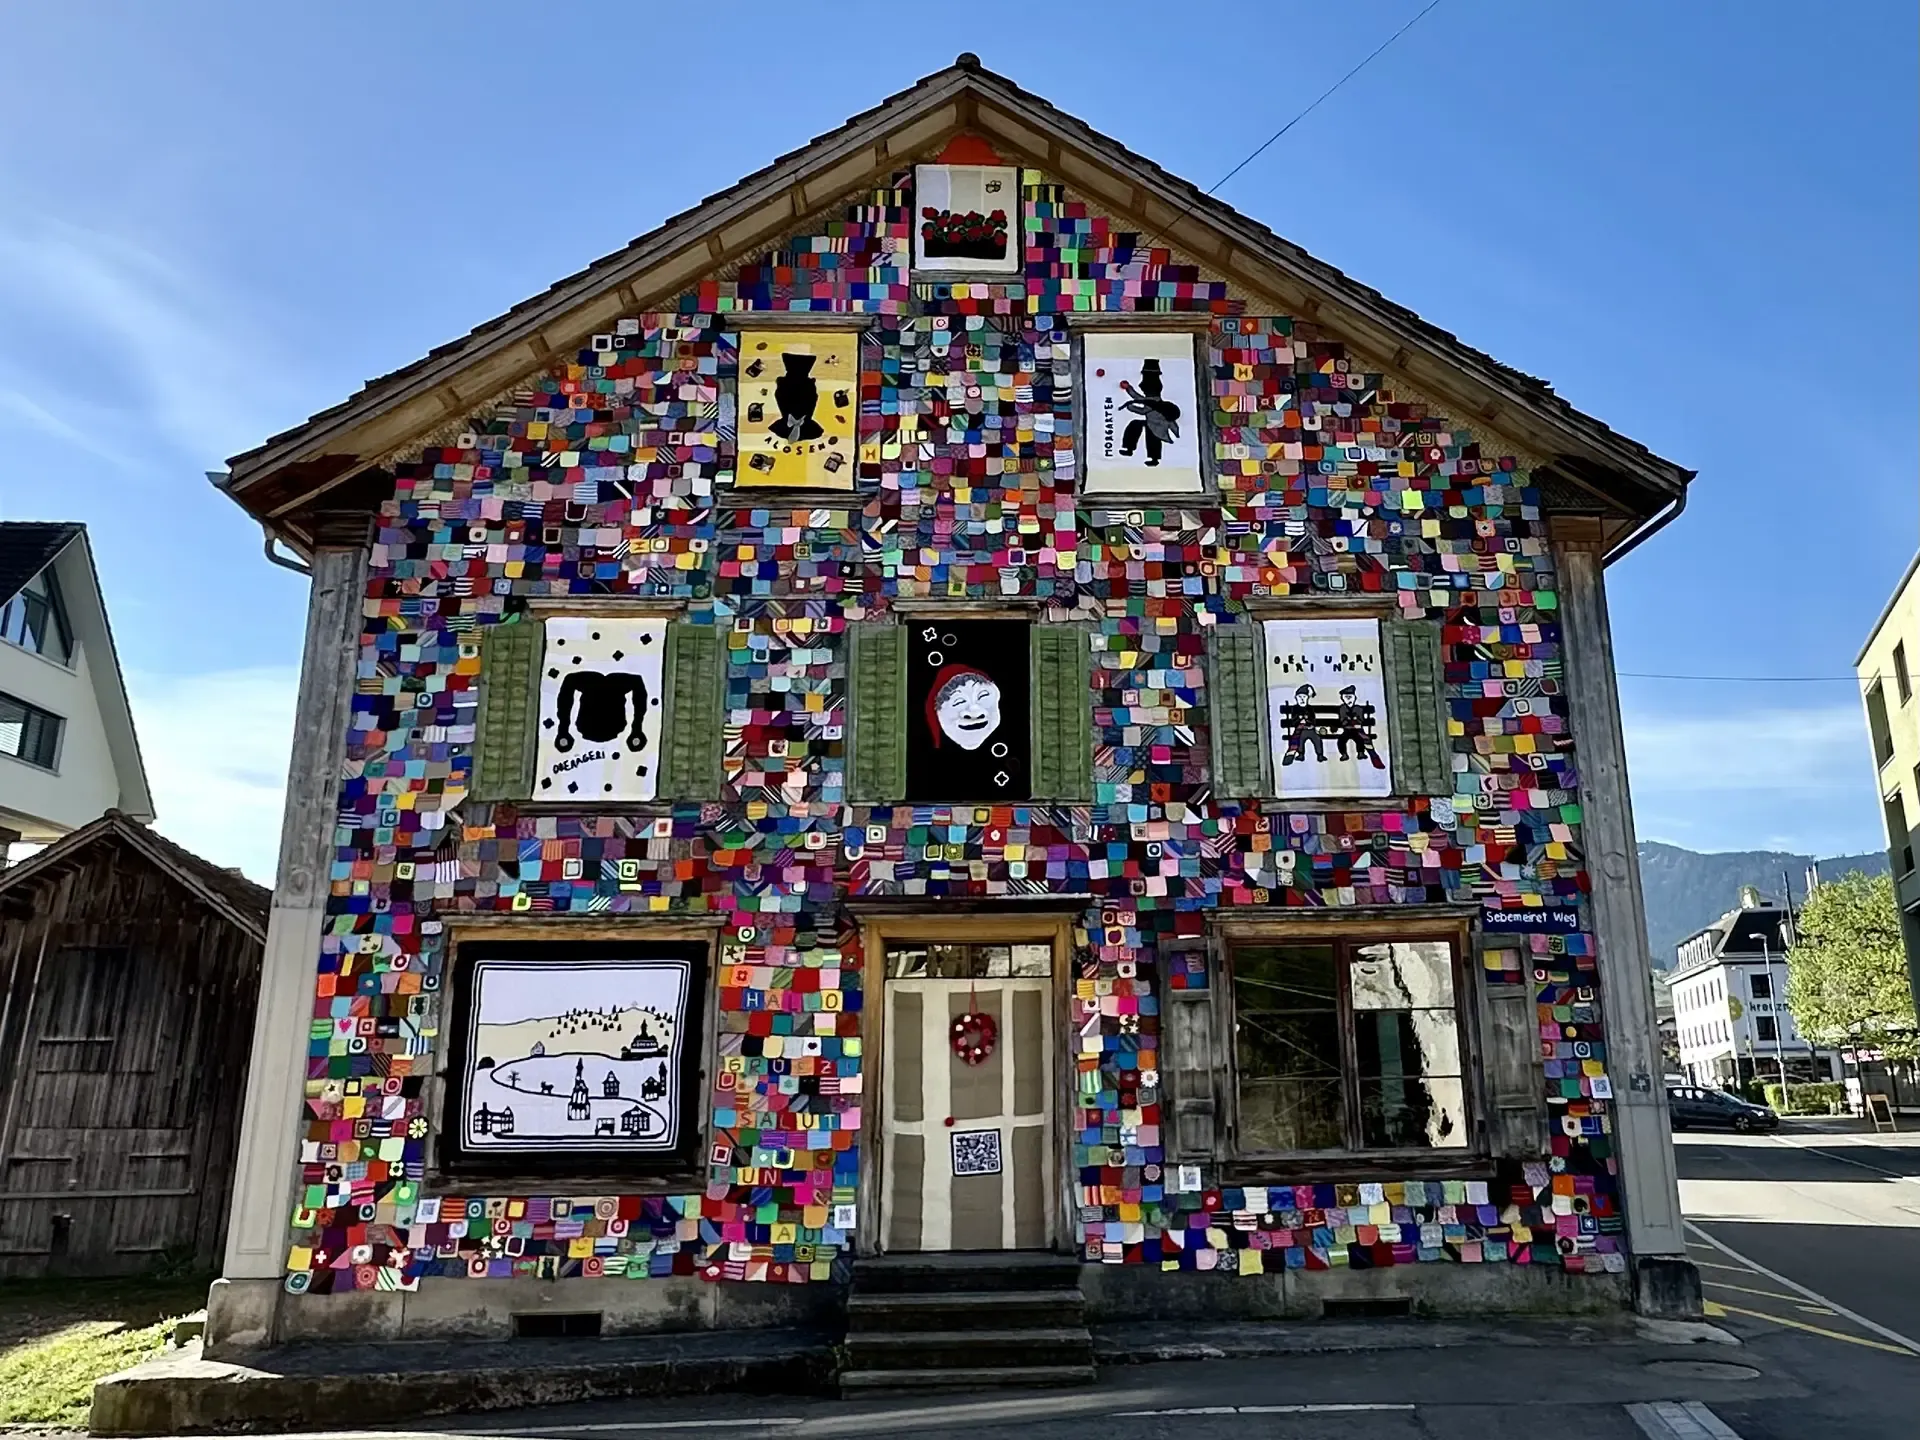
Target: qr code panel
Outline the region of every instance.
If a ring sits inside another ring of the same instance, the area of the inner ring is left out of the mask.
[[[952,1159],[952,1172],[955,1176],[1000,1175],[1002,1168],[1001,1137],[998,1129],[971,1132],[954,1132],[951,1137]]]

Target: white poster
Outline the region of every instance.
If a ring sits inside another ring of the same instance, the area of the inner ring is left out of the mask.
[[[1082,392],[1086,409],[1086,493],[1191,493],[1203,490],[1199,443],[1201,430],[1196,392],[1195,335],[1093,331],[1085,336]]]
[[[663,658],[667,622],[661,618],[557,617],[545,621],[545,647],[539,692],[539,726],[533,799],[590,802],[647,801],[656,797],[663,710]]]
[[[684,1027],[694,962],[681,958],[547,962],[477,960],[471,972],[472,995],[463,1086],[463,1148],[475,1153],[582,1148],[639,1153],[672,1152],[681,1144]]]
[[[1329,617],[1264,621],[1270,736],[1276,792],[1282,798],[1387,796],[1392,793],[1385,679],[1378,620]]]
[[[928,164],[915,167],[916,216],[913,267],[944,272],[990,274],[1017,274],[1022,265],[1018,169],[1010,166]]]

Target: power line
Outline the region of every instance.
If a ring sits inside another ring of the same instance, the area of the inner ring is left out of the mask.
[[[1664,680],[1745,683],[1838,683],[1842,682],[1861,683],[1861,677],[1854,675],[1776,675],[1769,676],[1689,674],[1617,671],[1619,677]]]
[[[1365,57],[1355,65],[1202,193],[1202,197],[1208,197],[1257,158],[1329,98],[1423,18],[1440,4],[1442,0],[1430,0],[1427,4]],[[1191,213],[1195,202],[1189,202],[1168,226],[1149,238],[1141,248],[1146,251],[1174,225]]]

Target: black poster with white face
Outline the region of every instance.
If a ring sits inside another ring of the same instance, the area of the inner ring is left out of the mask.
[[[1028,626],[1025,622],[909,618],[907,799],[925,802],[1009,802],[1029,799],[1030,699]]]

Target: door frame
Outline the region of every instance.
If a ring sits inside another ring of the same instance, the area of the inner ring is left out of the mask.
[[[1072,1185],[1065,1161],[1069,1111],[1075,1104],[1076,1047],[1067,1004],[1073,985],[1075,913],[981,913],[864,916],[859,923],[868,1002],[863,1006],[863,1107],[858,1199],[857,1254],[871,1256],[881,1254],[886,1042],[885,949],[887,941],[912,940],[966,943],[1049,943],[1053,951],[1050,1022],[1053,1041],[1052,1118],[1043,1147],[1044,1162],[1052,1170],[1044,1189],[1050,1251],[1071,1254]]]

